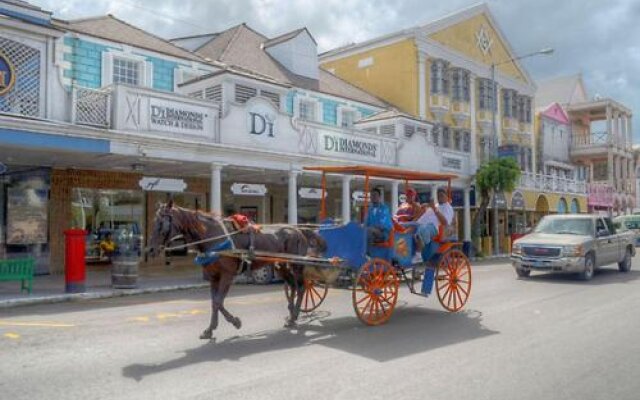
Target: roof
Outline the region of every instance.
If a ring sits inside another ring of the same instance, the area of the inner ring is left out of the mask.
[[[204,62],[202,58],[168,41],[132,25],[109,14],[108,15],[67,21],[57,20],[53,20],[55,26],[59,28],[84,34],[116,42],[141,48],[176,57],[197,61]]]
[[[264,49],[287,41],[298,36],[301,33],[305,31],[317,46],[317,43],[314,37],[310,33],[305,26],[302,28],[298,29],[284,34],[268,40],[264,44]]]
[[[270,41],[267,37],[253,30],[245,24],[240,24],[220,33],[195,51],[197,55],[229,65],[249,70],[272,79],[280,83],[333,95],[380,107],[389,107],[387,103],[367,92],[319,68],[319,79],[314,79],[294,74],[287,69],[264,50],[264,44]]]
[[[401,180],[418,181],[446,181],[457,178],[457,175],[432,173],[423,172],[387,167],[379,167],[356,165],[358,166],[328,166],[304,167],[304,170],[313,171],[319,171],[324,173],[328,173],[385,178]]]
[[[535,96],[536,104],[541,107],[545,107],[556,102],[562,105],[572,104],[573,100],[573,96],[577,87],[581,82],[581,75],[579,74],[569,76],[559,77],[544,81],[538,83],[538,89]]]
[[[384,120],[398,118],[404,118],[412,120],[423,123],[430,124],[430,121],[422,120],[409,114],[402,112],[394,108],[389,110],[385,110],[374,114],[366,118],[361,119],[356,122],[356,124],[368,122],[371,122]]]

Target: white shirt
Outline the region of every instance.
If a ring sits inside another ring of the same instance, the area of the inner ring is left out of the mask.
[[[432,224],[437,228],[440,226],[440,222],[432,208],[429,208],[416,222],[421,225]],[[436,207],[444,217],[448,226],[451,224],[454,216],[454,211],[452,207],[449,203],[444,203],[442,204],[436,204]]]

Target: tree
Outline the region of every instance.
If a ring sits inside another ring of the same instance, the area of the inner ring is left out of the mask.
[[[512,192],[518,184],[520,178],[521,172],[519,164],[512,158],[496,158],[482,165],[479,169],[475,177],[476,183],[476,193],[479,193],[482,199],[472,224],[474,236],[479,238],[482,219],[485,214],[489,204],[491,191],[494,193],[503,191]]]

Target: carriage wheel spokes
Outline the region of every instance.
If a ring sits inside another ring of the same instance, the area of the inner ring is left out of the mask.
[[[364,323],[368,325],[378,325],[382,324],[388,320],[392,314],[398,298],[399,280],[394,267],[388,262],[382,259],[374,258],[362,266],[354,285],[352,293],[354,310],[359,319]]]
[[[313,279],[304,279],[304,293],[300,311],[307,313],[317,309],[322,304],[328,293],[328,285]],[[290,286],[285,283],[284,288],[287,299],[290,299],[292,295]]]
[[[445,309],[452,312],[456,312],[463,308],[469,297],[471,289],[471,268],[469,260],[460,250],[452,249],[444,254],[437,266],[436,281],[436,289],[439,301]]]

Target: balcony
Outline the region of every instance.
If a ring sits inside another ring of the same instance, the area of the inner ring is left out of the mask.
[[[447,95],[439,94],[430,94],[430,109],[431,111],[439,122],[443,122],[444,116],[449,112],[450,108],[450,100]]]
[[[451,105],[451,110],[453,118],[457,126],[462,126],[469,119],[470,115],[470,107],[469,102],[463,101],[453,101]]]
[[[521,174],[519,188],[524,189],[537,190],[546,192],[565,193],[569,193],[579,195],[584,195],[587,193],[586,186],[586,182],[573,179],[560,178],[556,176],[524,172]]]
[[[100,89],[93,89],[74,87],[72,92],[71,121],[74,124],[129,132],[152,133],[157,136],[180,137],[210,142],[218,140],[216,118],[217,120],[219,106],[212,102],[195,99],[176,94],[152,90],[147,88],[124,85],[114,85]]]

